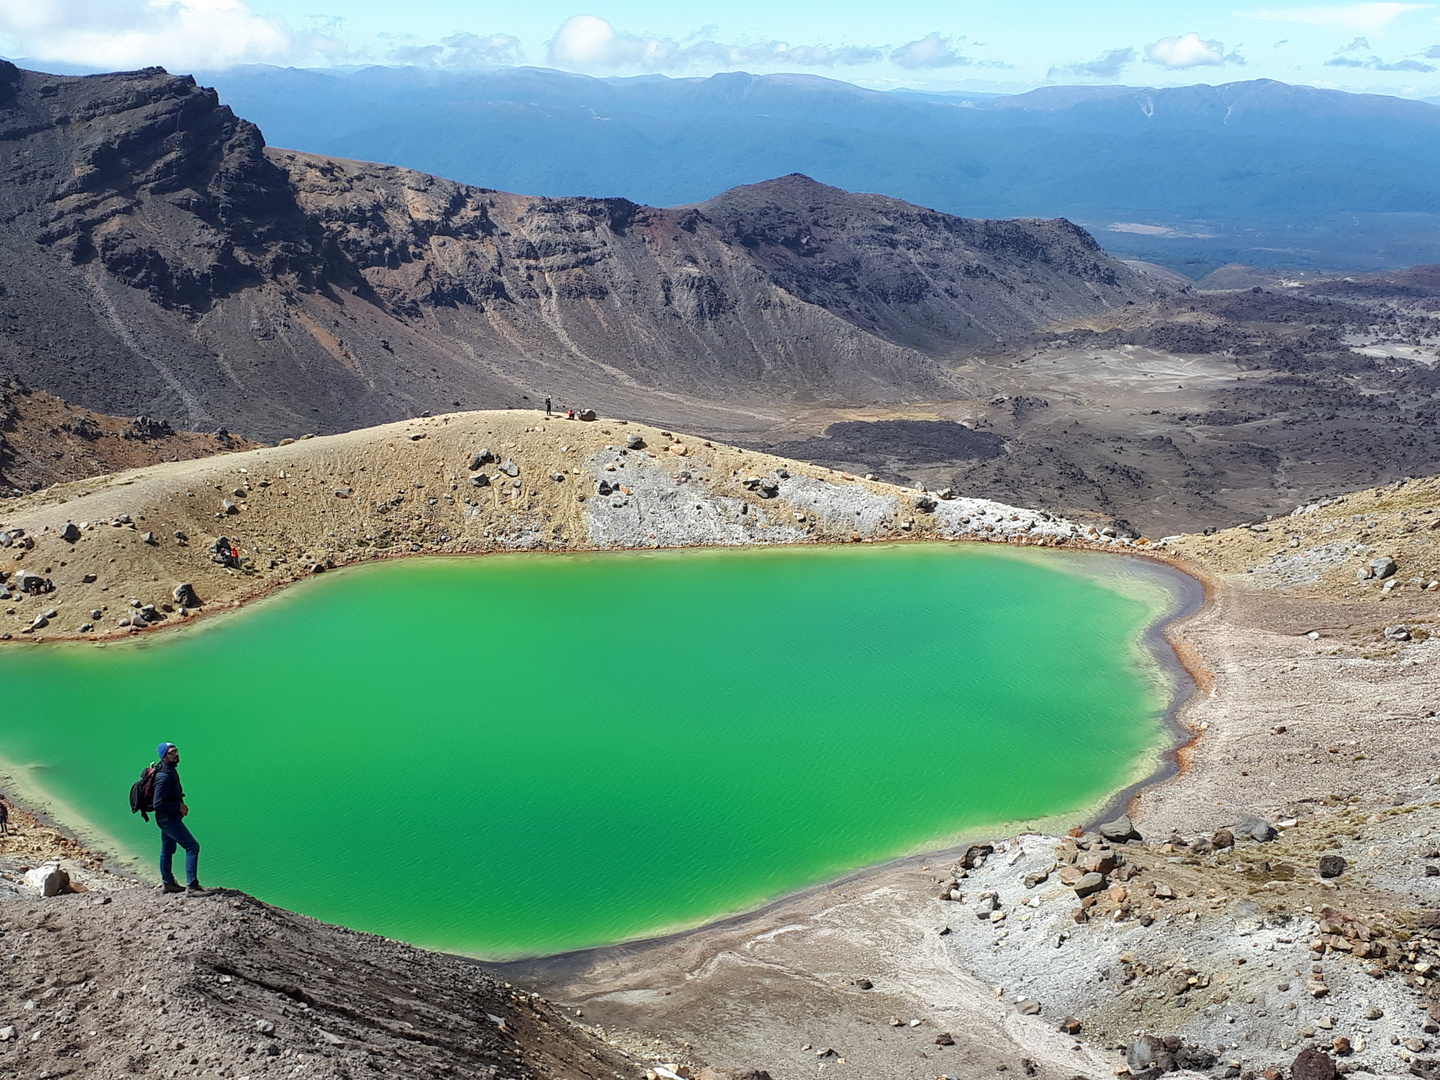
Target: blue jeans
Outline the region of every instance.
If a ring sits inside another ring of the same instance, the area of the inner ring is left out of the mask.
[[[160,830],[162,839],[160,859],[160,868],[162,880],[167,883],[175,883],[173,868],[173,857],[178,845],[186,851],[185,867],[187,884],[197,884],[198,861],[200,845],[180,817],[156,817],[156,822]]]

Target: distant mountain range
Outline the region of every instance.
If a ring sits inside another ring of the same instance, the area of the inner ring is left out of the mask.
[[[856,195],[795,175],[732,190],[692,207],[659,210],[626,200],[512,195],[402,169],[266,148],[261,132],[193,82],[158,70],[80,78],[42,75],[0,61],[0,371],[100,413],[155,416],[197,431],[223,426],[260,438],[344,430],[433,410],[537,404],[545,397],[645,416],[657,397],[714,410],[781,401],[869,403],[957,397],[961,387],[941,362],[1062,321],[1109,313],[1167,290],[1103,252],[1087,233],[1067,221],[980,221],[950,216],[882,196]]]
[[[1308,269],[1365,270],[1440,261],[1440,108],[1425,102],[1302,87],[1266,80],[1162,89],[1103,86],[1050,87],[1015,96],[877,92],[818,76],[723,74],[700,80],[652,76],[600,79],[539,68],[501,68],[462,73],[380,67],[346,71],[243,67],[202,76],[241,114],[258,122],[273,145],[418,169],[482,186],[556,196],[620,197],[661,206],[699,203],[733,186],[798,172],[847,190],[876,192],[966,217],[1066,217],[1088,228],[1110,252],[1160,263],[1197,278],[1225,262]]]

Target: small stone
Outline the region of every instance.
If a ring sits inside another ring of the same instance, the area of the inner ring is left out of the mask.
[[[1217,850],[1233,847],[1235,837],[1233,832],[1228,829],[1220,829],[1212,835],[1211,842],[1213,847]]]
[[[490,478],[484,471],[474,473],[470,478],[470,483],[475,487],[480,488],[492,486]]]
[[[1015,1007],[1018,1014],[1029,1016],[1038,1015],[1041,1011],[1041,1006],[1039,1002],[1032,999],[1025,998],[1017,1002]]]
[[[1399,624],[1401,625],[1388,626],[1384,628],[1383,635],[1386,640],[1396,642],[1406,642],[1411,640],[1411,634],[1407,625]]]
[[[501,472],[513,478],[518,476],[520,472],[519,466],[511,459],[507,458],[499,467]]]
[[[934,1041],[937,1046],[951,1046],[955,1045],[955,1041],[952,1035],[947,1032],[942,1032],[936,1036]]]
[[[1372,1004],[1365,1009],[1365,1018],[1369,1020],[1378,1020],[1384,1016],[1384,1011],[1376,1005]]]
[[[80,537],[80,532],[76,525],[72,522],[67,522],[60,533],[61,540],[74,544]]]
[[[1077,896],[1083,898],[1098,892],[1106,886],[1106,879],[1103,874],[1096,872],[1089,872],[1084,874],[1071,886]]]
[[[1080,1020],[1073,1016],[1066,1016],[1060,1023],[1059,1030],[1064,1033],[1071,1036],[1078,1035],[1082,1029],[1082,1024]]]
[[[192,583],[183,582],[176,585],[172,590],[172,597],[176,603],[186,608],[193,608],[201,606],[201,602],[195,591]],[[92,612],[93,617],[98,618],[100,614]]]
[[[1334,878],[1343,874],[1348,864],[1344,857],[1333,854],[1327,854],[1320,857],[1318,864],[1318,871],[1322,878]]]
[[[239,508],[231,499],[226,499],[222,501],[223,512],[227,515],[235,515],[240,512]]]
[[[1426,1050],[1428,1044],[1423,1040],[1414,1036],[1403,1039],[1403,1044],[1406,1049],[1413,1053],[1420,1053]]]
[[[13,1026],[8,1025],[0,1028],[0,1042],[3,1042],[15,1040],[17,1036],[17,1029]]]
[[[626,443],[628,449],[634,450],[643,449],[646,444],[643,436],[638,433],[633,433],[627,436]]]
[[[1339,1036],[1332,1040],[1332,1046],[1334,1053],[1338,1056],[1348,1056],[1352,1051],[1352,1045],[1350,1039],[1344,1036]]]
[[[275,1030],[275,1026],[273,1022],[262,1019],[256,1021],[254,1026],[256,1031],[262,1034],[272,1034]]]
[[[933,497],[927,494],[923,494],[914,498],[913,505],[916,510],[926,513],[931,513],[937,508],[938,504],[937,500]]]
[[[1049,870],[1039,870],[1027,875],[1023,880],[1024,887],[1027,889],[1032,889],[1048,880],[1049,874]]]
[[[1234,836],[1244,838],[1250,838],[1260,842],[1269,842],[1274,840],[1279,834],[1273,825],[1253,814],[1246,814],[1241,817],[1234,827]]]
[[[854,985],[859,989],[863,991],[869,990],[873,988],[873,983],[869,978],[862,977],[855,980]]]
[[[1393,576],[1398,570],[1398,566],[1394,558],[1389,556],[1382,556],[1371,561],[1369,567],[1373,572],[1374,577],[1382,579]]]

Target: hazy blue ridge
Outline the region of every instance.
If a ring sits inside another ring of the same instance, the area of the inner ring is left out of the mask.
[[[1440,108],[1426,102],[1300,87],[1267,80],[1165,89],[1065,86],[1009,96],[873,91],[819,76],[723,74],[707,78],[595,78],[539,68],[500,68],[461,73],[382,67],[330,72],[253,66],[203,76],[240,115],[258,122],[271,145],[401,165],[487,187],[533,194],[619,196],[658,206],[700,202],[732,186],[798,172],[846,189],[884,193],[943,211],[973,217],[1066,216],[1090,228],[1108,249],[1198,273],[1226,261],[1357,270],[1440,261]],[[1163,234],[1109,229],[1114,222],[1169,230]]]

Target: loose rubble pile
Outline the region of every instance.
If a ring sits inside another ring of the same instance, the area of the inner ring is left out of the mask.
[[[1035,835],[969,846],[938,885],[944,922],[939,931],[959,966],[992,980],[1020,1014],[1051,1015],[1062,1032],[1124,1051],[1123,1073],[1149,1079],[1177,1070],[1247,1078],[1390,1075],[1396,1070],[1427,1077],[1440,1068],[1440,911],[1440,800],[1367,812],[1346,805],[1273,824],[1251,813],[1210,834],[1145,842],[1127,817],[1059,838]],[[1364,838],[1365,858],[1347,860],[1332,848]]]

